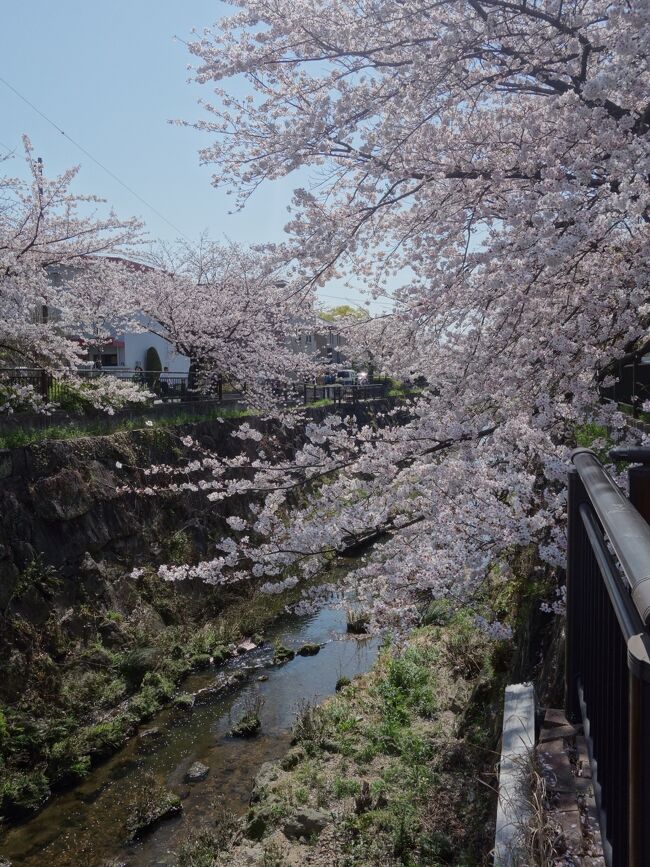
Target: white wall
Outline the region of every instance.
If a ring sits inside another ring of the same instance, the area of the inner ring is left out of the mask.
[[[125,344],[123,352],[121,350],[119,361],[123,361],[126,368],[132,369],[138,364],[144,369],[147,349],[152,346],[156,349],[160,357],[162,367],[168,367],[171,372],[188,373],[190,365],[190,358],[176,352],[171,344],[162,337],[148,332],[140,333],[127,333],[121,336]]]

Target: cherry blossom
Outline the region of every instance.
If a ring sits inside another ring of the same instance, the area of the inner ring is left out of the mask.
[[[109,263],[108,254],[135,254],[142,242],[141,225],[135,220],[120,221],[112,211],[101,217],[97,212],[104,203],[96,197],[74,194],[70,189],[79,171],[76,167],[55,178],[45,177],[40,162],[34,158],[29,139],[24,138],[28,181],[7,175],[0,176],[0,356],[3,366],[31,367],[54,373],[63,380],[68,392],[78,392],[85,401],[97,408],[110,410],[130,402],[141,402],[149,397],[144,389],[106,377],[80,381],[78,373],[91,346],[100,346],[111,334],[110,329],[125,318],[124,300],[130,275]],[[2,383],[0,387],[0,400],[4,411],[17,407],[48,411],[52,408],[33,390]],[[2,169],[9,169],[11,162],[4,159]]]
[[[196,80],[215,92],[197,126],[211,136],[201,158],[215,167],[214,183],[234,190],[243,208],[260,184],[300,171],[312,181],[295,192],[283,253],[294,280],[306,293],[330,278],[363,280],[369,295],[393,297],[394,313],[355,325],[357,350],[397,378],[422,378],[423,394],[365,426],[335,415],[305,428],[306,442],[290,459],[250,458],[204,466],[203,480],[216,503],[243,492],[258,498],[250,534],[224,556],[192,567],[167,567],[166,578],[195,577],[218,583],[254,573],[270,592],[310,578],[336,554],[374,533],[385,540],[349,578],[350,587],[380,622],[414,622],[422,594],[468,598],[519,548],[534,546],[550,567],[563,565],[566,470],[577,427],[587,422],[605,425],[616,438],[634,436],[615,407],[599,401],[599,385],[616,360],[648,339],[650,114],[647,91],[650,8],[645,0],[616,4],[600,0],[445,0],[435,4],[404,0],[357,3],[350,0],[238,0],[234,14],[200,33],[192,44]],[[264,455],[275,454],[262,437]]]

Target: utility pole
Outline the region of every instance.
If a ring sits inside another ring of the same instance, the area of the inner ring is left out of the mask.
[[[39,207],[42,212],[43,186],[43,159],[39,156],[37,159],[38,190],[39,198]],[[47,305],[41,305],[41,316],[43,324],[48,324],[49,314]],[[45,215],[41,214],[43,220]]]

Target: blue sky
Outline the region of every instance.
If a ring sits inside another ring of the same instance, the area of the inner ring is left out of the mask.
[[[32,0],[28,4],[6,0],[0,37],[0,77],[11,85],[190,239],[207,229],[213,238],[225,236],[245,243],[280,240],[294,179],[277,182],[260,191],[241,214],[228,215],[232,199],[210,185],[210,167],[199,166],[198,149],[210,139],[194,130],[168,124],[169,119],[192,120],[201,116],[198,98],[210,96],[206,88],[188,82],[190,56],[183,44],[172,37],[189,38],[192,27],[199,29],[217,21],[229,8],[216,0],[111,0],[105,3],[92,0]],[[20,173],[21,135],[27,133],[50,176],[78,163],[82,166],[75,191],[106,197],[120,216],[141,216],[152,236],[172,240],[179,234],[83,154],[0,81],[0,153],[16,150],[17,159],[8,171]],[[336,297],[360,300],[358,293],[339,285],[330,285],[322,291],[324,305],[340,304]],[[372,305],[378,312],[383,305]]]

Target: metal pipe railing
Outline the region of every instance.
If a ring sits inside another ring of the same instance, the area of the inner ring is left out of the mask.
[[[590,501],[629,584],[633,602],[645,626],[650,625],[650,526],[608,474],[594,453],[587,449],[577,449],[571,456]]]
[[[647,625],[650,603],[650,493],[650,448],[618,448],[609,453],[613,460],[643,463],[629,468],[630,495],[629,499],[609,476],[596,456],[590,450],[578,449],[572,455],[574,469],[569,473],[568,500],[567,600],[566,627],[566,715],[576,723],[582,722],[588,740],[594,785],[608,867],[647,867],[650,863],[650,713],[650,634]]]

